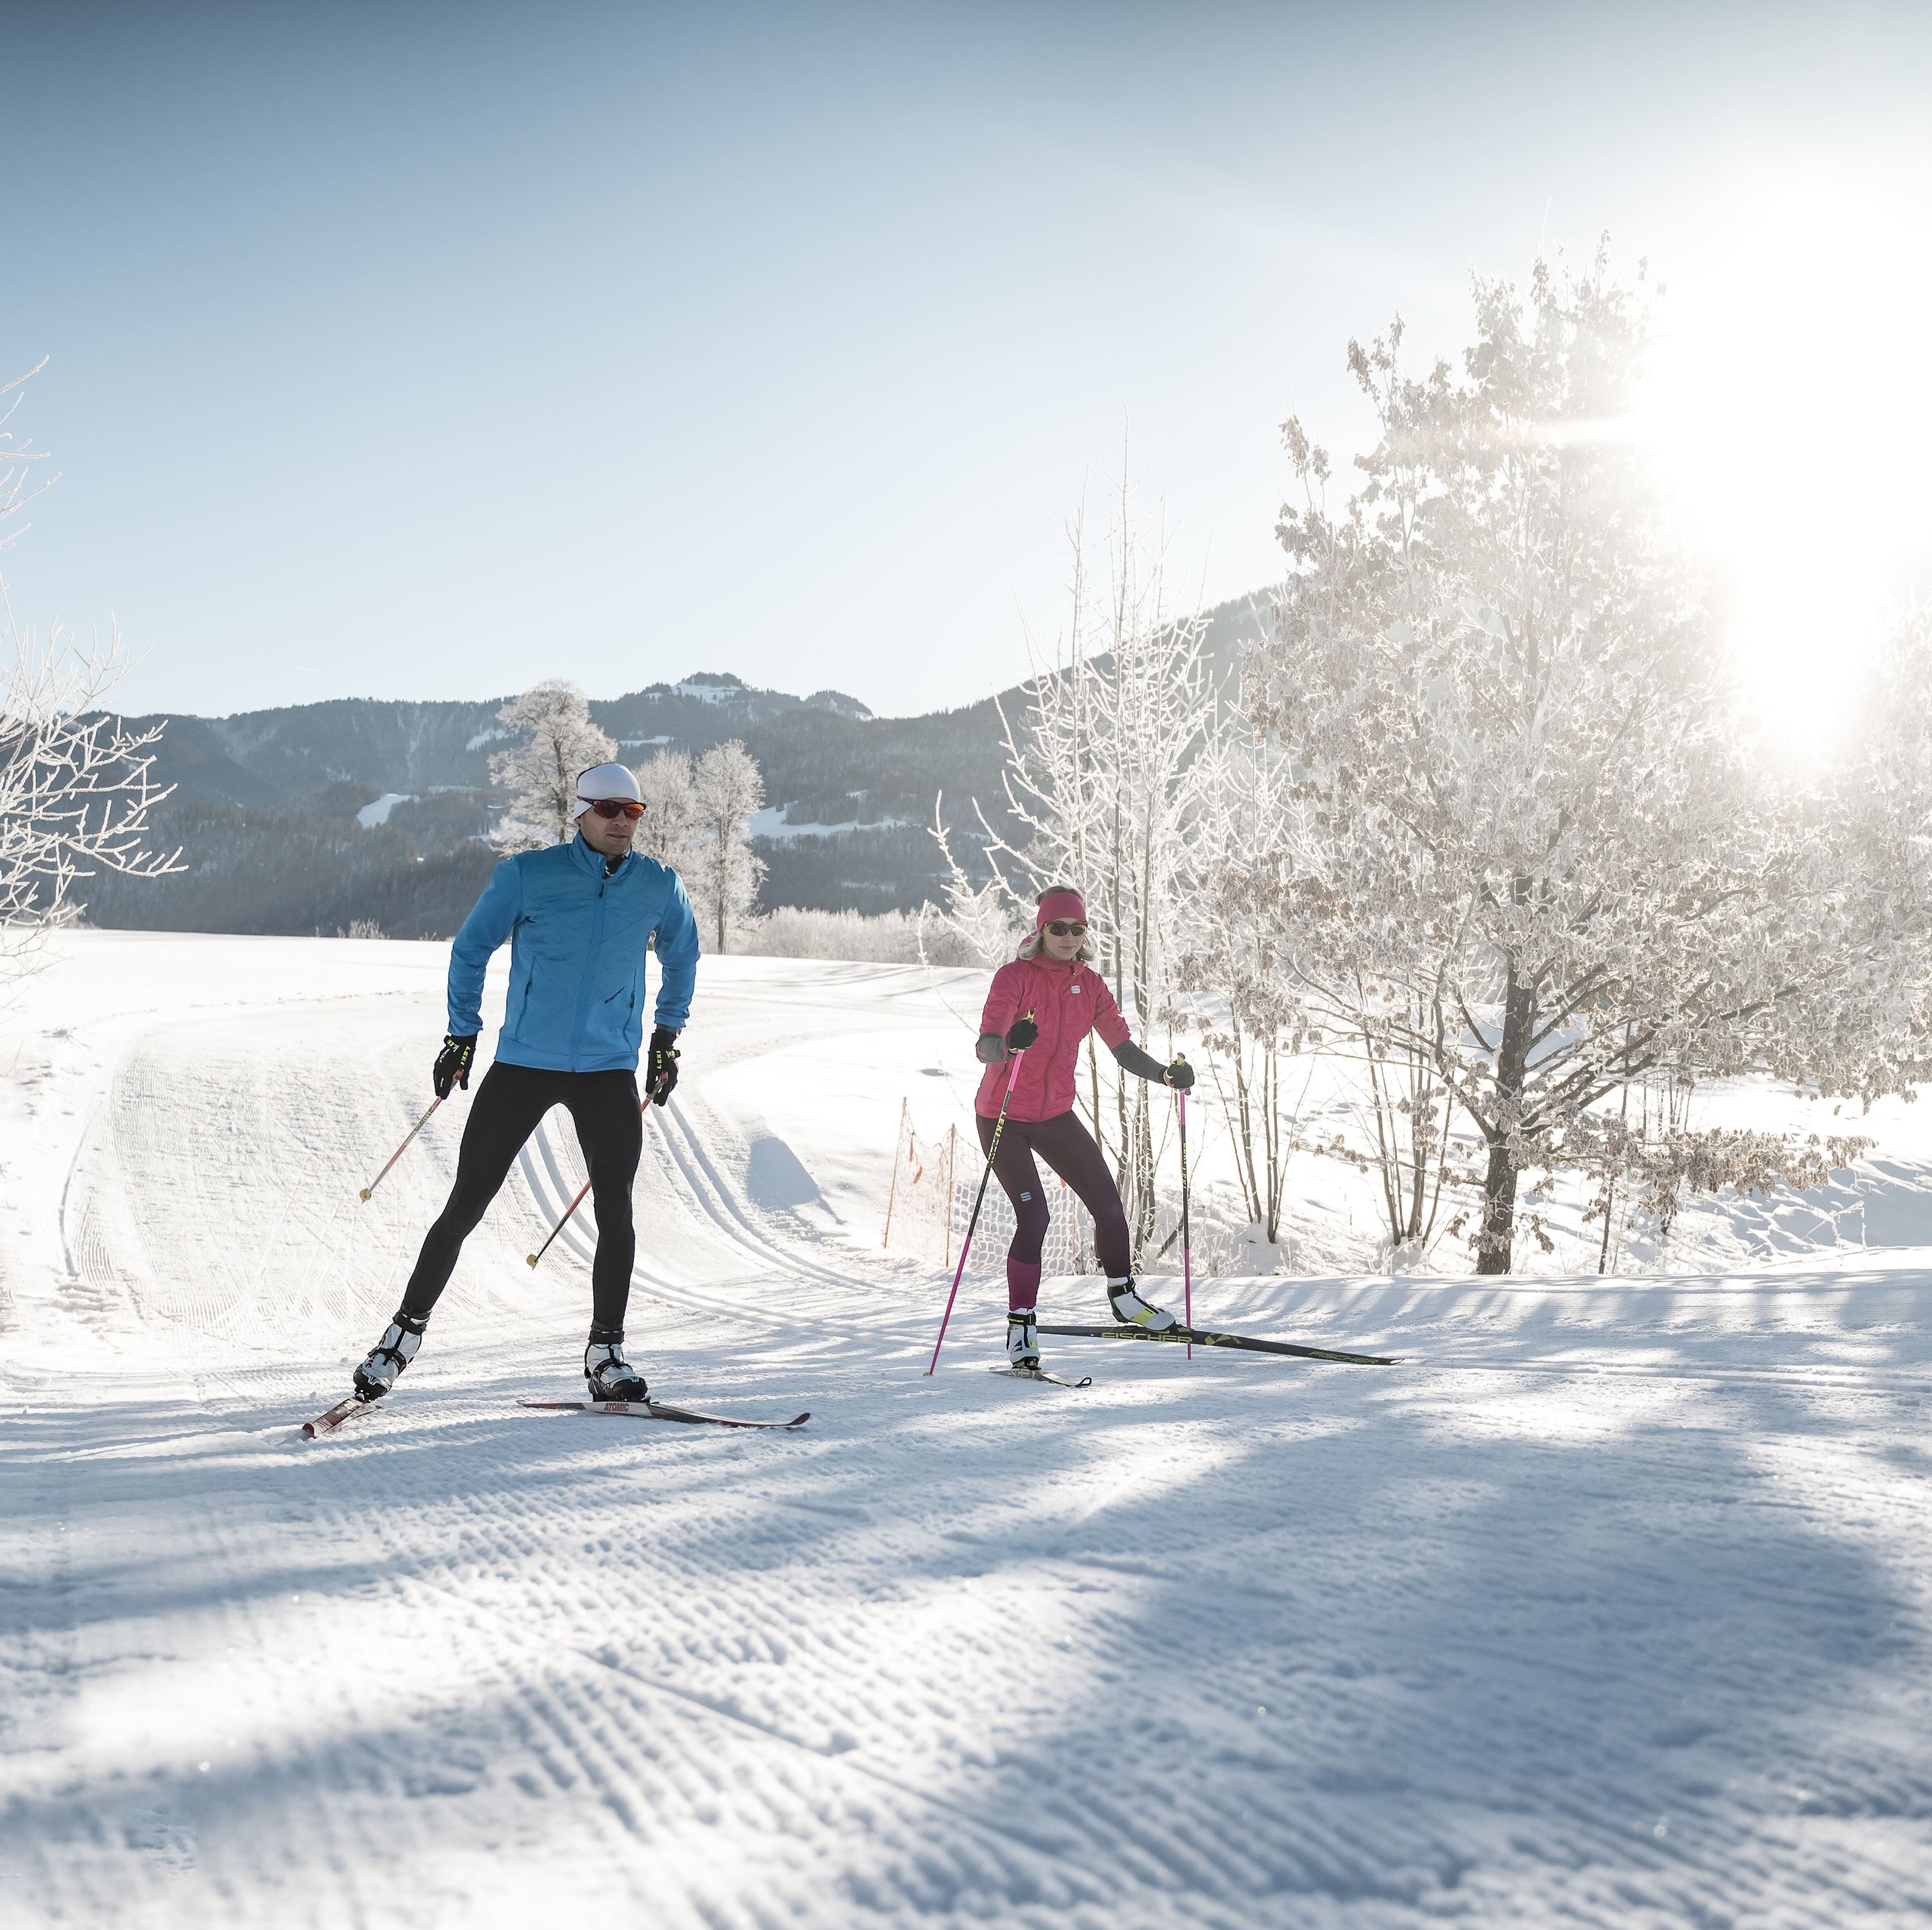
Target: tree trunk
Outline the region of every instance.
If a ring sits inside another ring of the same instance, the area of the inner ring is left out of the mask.
[[[1511,1138],[1518,1123],[1528,1052],[1535,1028],[1537,1002],[1534,986],[1518,979],[1515,959],[1509,960],[1503,1023],[1496,1062],[1497,1117],[1488,1135],[1489,1156],[1484,1182],[1482,1225],[1478,1241],[1477,1271],[1479,1275],[1506,1275],[1511,1269],[1519,1154]]]
[[[1510,1272],[1518,1169],[1515,1154],[1505,1138],[1492,1139],[1484,1180],[1482,1226],[1478,1243],[1477,1273],[1480,1275],[1505,1275]]]

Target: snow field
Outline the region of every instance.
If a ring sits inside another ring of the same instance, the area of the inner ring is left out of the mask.
[[[1401,1356],[1394,1370],[1322,1367],[1122,1342],[1057,1342],[1054,1360],[1097,1381],[1078,1393],[996,1378],[1001,1289],[970,1277],[937,1378],[921,1377],[946,1279],[877,1245],[901,1096],[940,1126],[972,1089],[973,976],[749,959],[706,961],[674,1105],[647,1123],[631,1349],[666,1398],[812,1423],[779,1437],[518,1409],[577,1391],[589,1281],[568,1238],[528,1268],[549,1222],[526,1177],[512,1175],[392,1402],[321,1443],[295,1436],[375,1336],[450,1179],[466,1096],[442,1110],[366,1207],[355,1198],[427,1102],[445,954],[439,945],[69,934],[0,1040],[0,1857],[8,1924],[528,1925],[577,1914],[715,1930],[805,1925],[1905,1925],[1932,1910],[1932,1485],[1924,1254],[1832,1250],[1752,1271],[1620,1280],[1254,1279],[1198,1283],[1202,1321]],[[575,1183],[568,1128],[532,1154],[540,1185]],[[1092,1281],[1054,1284],[1055,1316],[1099,1317]],[[1909,1154],[1891,1160],[1901,1197],[1924,1182]]]

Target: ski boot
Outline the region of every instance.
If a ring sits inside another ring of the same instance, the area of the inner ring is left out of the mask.
[[[1008,1367],[1017,1371],[1038,1372],[1041,1360],[1035,1311],[1031,1308],[1010,1311],[1007,1319],[1006,1353]]]
[[[391,1390],[398,1376],[408,1366],[420,1348],[428,1315],[412,1316],[398,1310],[377,1345],[355,1369],[352,1377],[355,1398],[365,1403],[380,1399]]]
[[[1115,1320],[1124,1324],[1136,1326],[1151,1332],[1166,1332],[1178,1324],[1172,1314],[1146,1302],[1137,1292],[1135,1279],[1131,1276],[1123,1280],[1109,1280],[1108,1288],[1109,1304]]]
[[[586,1351],[584,1370],[591,1400],[643,1403],[648,1400],[648,1384],[644,1375],[623,1359],[621,1332],[612,1338],[600,1338],[595,1329]]]

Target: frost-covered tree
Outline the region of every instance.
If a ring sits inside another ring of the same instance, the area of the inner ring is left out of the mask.
[[[1680,552],[1642,447],[1625,433],[1650,325],[1646,292],[1617,283],[1601,253],[1582,275],[1539,263],[1524,294],[1500,281],[1475,283],[1475,338],[1459,374],[1442,363],[1417,380],[1402,370],[1400,324],[1349,358],[1380,427],[1358,491],[1339,513],[1327,506],[1327,459],[1291,421],[1284,437],[1304,499],[1283,512],[1279,533],[1291,562],[1271,637],[1252,662],[1257,718],[1294,759],[1297,810],[1272,847],[1228,883],[1266,911],[1306,1009],[1324,1027],[1346,1034],[1374,1012],[1386,1047],[1426,1059],[1479,1134],[1483,1153],[1478,1271],[1509,1269],[1521,1174],[1564,1160],[1566,1139],[1608,1094],[1659,1071],[1688,1080],[1758,1068],[1838,1087],[1869,1061],[1872,1011],[1832,988],[1872,942],[1835,869],[1844,854],[1751,764],[1733,659],[1708,616],[1695,564]]]
[[[931,830],[947,871],[943,907],[927,906],[942,935],[934,947],[994,968],[1013,958],[1027,925],[1017,916],[1012,893],[1002,875],[996,872],[984,883],[976,884],[952,848],[952,833],[945,822],[943,793],[936,794],[934,822]]]
[[[1173,939],[1191,901],[1193,873],[1189,837],[1201,788],[1200,756],[1214,723],[1214,702],[1201,659],[1201,620],[1170,607],[1164,542],[1141,533],[1124,480],[1114,507],[1104,589],[1096,593],[1083,516],[1071,530],[1072,598],[1060,665],[1023,686],[1026,709],[1018,720],[1005,718],[1006,792],[1019,841],[995,834],[981,816],[987,852],[1007,900],[1029,927],[1037,891],[1062,880],[1081,890],[1100,945],[1100,963],[1123,1014],[1143,1040],[1164,1035],[1175,1021]],[[1121,1073],[1089,1040],[1081,1099],[1100,1142],[1113,1162],[1137,1252],[1155,1231],[1156,1149],[1152,1088]]]
[[[494,835],[502,848],[514,852],[568,841],[574,835],[576,782],[580,772],[592,765],[611,759],[617,748],[612,739],[591,721],[584,693],[565,680],[546,680],[510,701],[498,712],[498,721],[521,739],[491,756],[492,781],[512,792],[512,804]]]
[[[727,951],[731,927],[751,914],[767,867],[750,848],[750,820],[764,805],[763,782],[757,766],[740,741],[731,740],[709,749],[693,760],[691,793],[695,822],[688,884],[702,929],[709,930],[718,952]]]
[[[1177,983],[1193,998],[1212,1061],[1207,1069],[1231,1131],[1236,1172],[1249,1219],[1272,1244],[1280,1238],[1287,1161],[1294,1147],[1283,1117],[1283,1073],[1307,1029],[1301,1000],[1282,951],[1284,937],[1265,904],[1256,902],[1247,886],[1257,863],[1273,847],[1291,810],[1290,761],[1278,746],[1260,739],[1234,718],[1215,734],[1196,773],[1198,802],[1188,845],[1195,888],[1174,946]]]
[[[685,875],[691,872],[700,829],[691,758],[687,751],[660,750],[635,770],[646,810],[634,839],[634,848]]]
[[[152,780],[153,751],[162,727],[132,725],[99,707],[128,665],[118,634],[85,644],[57,626],[45,638],[17,621],[3,581],[0,581],[0,990],[34,966],[44,935],[84,908],[81,881],[104,870],[149,877],[182,869],[178,856],[148,850],[149,813],[170,794]],[[0,433],[0,549],[14,539],[5,526],[30,497],[31,465],[40,456],[17,442],[10,424],[25,376],[1,389]]]
[[[1860,704],[1841,752],[1806,807],[1823,820],[1831,856],[1826,866],[1828,898],[1838,923],[1857,936],[1820,996],[1821,1022],[1840,1060],[1834,1085],[1869,1099],[1932,1077],[1932,604],[1903,612],[1862,667]]]

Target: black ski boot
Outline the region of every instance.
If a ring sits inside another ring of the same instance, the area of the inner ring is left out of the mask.
[[[586,1351],[584,1370],[592,1400],[644,1403],[648,1399],[648,1388],[645,1376],[623,1358],[623,1332],[593,1329]]]
[[[354,1372],[352,1378],[356,1398],[365,1403],[378,1400],[390,1391],[399,1374],[408,1366],[420,1348],[428,1315],[411,1316],[399,1309],[380,1341]]]

